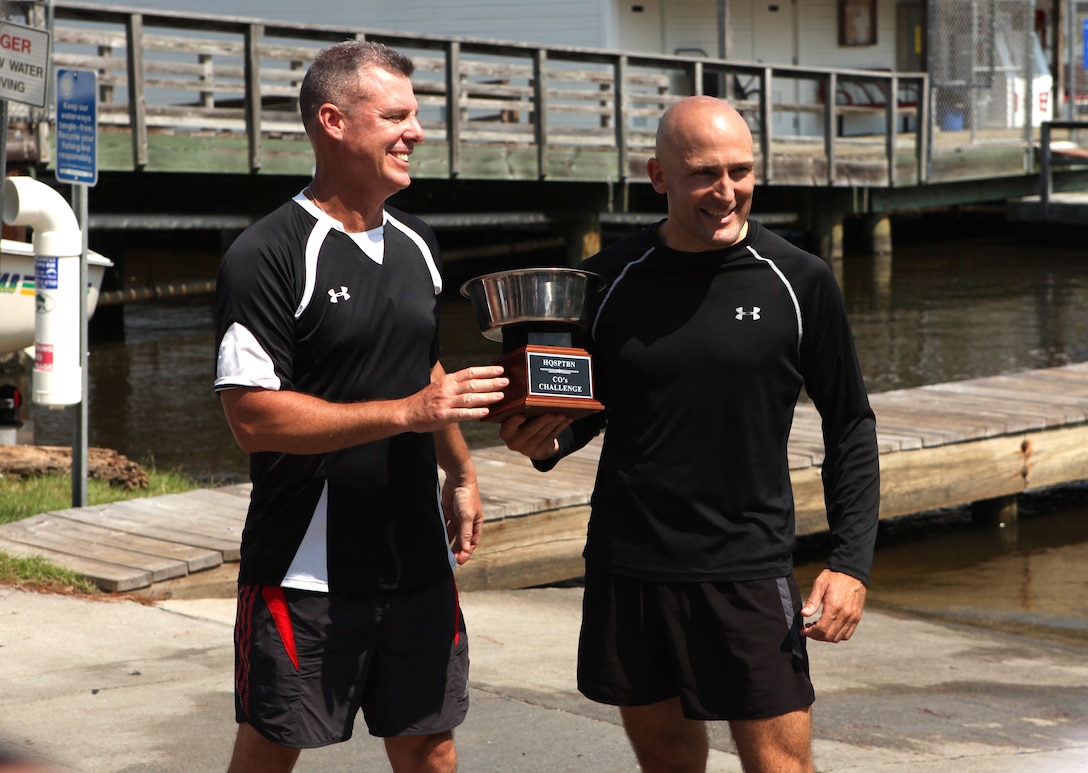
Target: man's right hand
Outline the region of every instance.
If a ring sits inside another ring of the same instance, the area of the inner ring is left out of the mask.
[[[327,453],[383,439],[404,432],[435,432],[462,422],[487,416],[491,405],[501,400],[508,383],[500,366],[471,367],[448,375],[437,362],[430,373],[430,383],[418,392],[404,398],[353,402],[331,402],[301,392],[244,387],[222,390],[220,396],[227,419],[240,448],[250,453],[265,451],[298,454]]]
[[[429,385],[406,400],[406,424],[412,431],[419,432],[435,431],[450,424],[484,418],[488,415],[490,405],[503,399],[502,391],[509,383],[501,366],[485,366],[469,367],[453,373],[445,373],[440,364],[435,364]]]
[[[562,414],[543,414],[530,418],[516,414],[503,421],[500,429],[499,436],[509,448],[535,460],[545,460],[558,454],[558,444],[556,439],[560,432],[572,423],[572,418]]]

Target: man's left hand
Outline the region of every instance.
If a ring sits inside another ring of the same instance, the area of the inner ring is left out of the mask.
[[[825,569],[815,579],[811,593],[801,611],[802,617],[812,617],[823,605],[823,612],[818,620],[803,627],[802,634],[814,640],[836,643],[850,639],[856,629],[861,618],[867,592],[865,584],[850,575]]]
[[[456,485],[448,480],[443,483],[442,494],[442,503],[446,521],[447,535],[453,552],[459,565],[466,563],[478,544],[483,524],[483,510],[478,488],[475,483]]]

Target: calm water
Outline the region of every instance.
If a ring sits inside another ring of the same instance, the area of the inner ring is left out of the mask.
[[[877,392],[1088,360],[1088,249],[1038,247],[999,236],[898,247],[893,258],[884,260],[848,255],[838,268],[870,391]],[[965,508],[883,523],[870,597],[874,604],[1006,628],[1027,627],[1088,643],[1088,487],[1077,484],[1024,500],[1020,524],[1014,529],[983,531],[971,528]],[[125,310],[125,341],[92,343],[89,400],[90,445],[112,448],[134,459],[218,480],[245,477],[246,459],[234,444],[211,387],[214,367],[210,298],[128,305]],[[481,337],[468,303],[455,292],[461,281],[481,271],[455,265],[449,267],[443,313],[444,363],[449,370],[490,361],[500,346]],[[144,255],[126,254],[126,268],[134,280],[168,281],[206,275],[219,255],[186,253],[184,259],[163,265],[161,250]],[[53,411],[31,406],[39,444],[71,444],[74,410]],[[818,572],[823,545],[802,543],[800,575],[805,580]],[[476,423],[463,427],[473,446],[498,443],[494,425]]]
[[[896,248],[895,256],[882,259],[850,254],[837,266],[870,392],[878,392],[1088,360],[1088,248],[1054,248],[1020,243],[1003,235]],[[236,450],[211,387],[214,369],[210,297],[174,301],[130,304],[125,307],[124,341],[91,342],[88,407],[91,445],[113,448],[133,458],[182,469],[199,476],[221,477],[246,473],[245,456]],[[499,353],[499,345],[481,337],[469,303],[456,292],[461,281],[495,266],[448,264],[443,312],[443,360],[447,370],[488,362]],[[218,249],[169,254],[162,246],[125,252],[124,263],[128,284],[159,283],[212,276],[219,257]],[[71,444],[74,411],[30,407],[40,444]],[[498,442],[494,425],[477,423],[463,427],[475,446]],[[22,373],[8,373],[5,378],[27,388]]]

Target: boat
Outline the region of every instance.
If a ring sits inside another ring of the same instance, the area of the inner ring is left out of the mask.
[[[0,242],[0,355],[34,346],[35,338],[35,256],[32,244],[3,238]],[[98,253],[89,250],[87,257],[87,311],[89,319],[94,314],[105,269],[114,266],[112,261]]]

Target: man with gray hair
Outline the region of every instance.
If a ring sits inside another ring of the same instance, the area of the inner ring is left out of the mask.
[[[385,205],[388,197],[410,185],[410,154],[424,138],[410,77],[414,68],[407,57],[378,43],[348,41],[319,52],[302,83],[299,108],[316,158],[310,186],[243,233],[225,254],[219,273],[215,314],[218,353],[215,385],[236,441],[251,454],[252,495],[241,547],[236,642],[236,718],[240,725],[229,771],[291,771],[301,750],[348,740],[360,709],[372,735],[382,737],[394,772],[456,771],[452,729],[463,721],[468,707],[468,649],[453,577],[455,567],[469,559],[480,535],[482,508],[474,468],[457,422],[485,417],[507,383],[499,366],[473,367],[447,375],[439,362],[438,297],[442,287],[440,254],[433,232],[420,220]],[[437,466],[447,475],[439,488]]]

